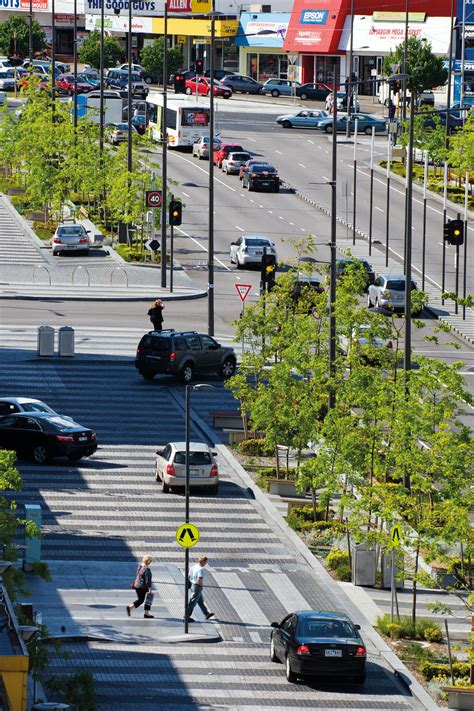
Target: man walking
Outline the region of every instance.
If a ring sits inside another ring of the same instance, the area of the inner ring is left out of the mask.
[[[192,567],[189,573],[189,581],[191,585],[191,598],[188,604],[188,608],[187,612],[188,618],[188,622],[196,622],[191,616],[196,604],[199,606],[205,616],[206,620],[213,617],[214,613],[209,611],[204,601],[203,593],[204,579],[204,569],[208,561],[207,556],[200,556],[198,559],[198,563]]]

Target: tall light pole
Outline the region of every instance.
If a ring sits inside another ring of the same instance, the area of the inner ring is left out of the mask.
[[[408,374],[411,369],[411,279],[412,269],[411,265],[412,257],[412,211],[413,189],[413,182],[411,178],[413,166],[414,133],[415,97],[415,92],[413,87],[410,97],[409,141],[408,147],[407,166],[407,174],[409,177],[407,185],[407,206],[405,244],[405,322],[404,357],[404,367],[406,386],[408,383]]]
[[[74,0],[73,9],[74,14],[73,31],[73,61],[74,83],[74,98],[73,102],[74,120],[74,128],[77,128],[77,71],[78,67],[77,44],[77,0]]]
[[[128,77],[127,108],[128,112],[127,119],[127,165],[128,173],[131,174],[133,165],[132,160],[132,90],[133,86],[132,81],[132,0],[128,0],[128,40],[127,47]],[[103,3],[106,0],[102,0]]]
[[[51,4],[52,18],[52,32],[51,55],[51,87],[52,107],[53,117],[54,115],[55,89],[55,54],[56,48],[55,33],[56,29],[55,24],[55,0],[52,0]]]
[[[404,41],[403,64],[403,74],[407,74],[408,47],[409,25],[409,0],[405,0],[405,34]],[[407,83],[405,82],[403,86],[403,95],[402,118],[404,122],[406,119]]]
[[[105,0],[101,0],[100,25],[100,44],[99,67],[99,78],[100,82],[99,93],[99,152],[101,167],[103,162],[102,159],[104,143],[104,73],[105,69],[104,46],[105,32],[104,34],[105,16]]]
[[[330,311],[329,318],[329,371],[331,380],[335,374],[336,350],[336,316],[335,312],[336,298],[336,267],[337,245],[337,99],[333,103],[332,140],[332,162],[331,185],[331,226],[330,249],[330,303],[329,307]],[[331,382],[329,396],[329,408],[335,407],[335,396],[334,383]],[[333,68],[334,84],[336,84],[336,76],[337,66],[334,62]]]
[[[349,64],[346,81],[348,81],[347,88],[347,114],[346,137],[350,138],[350,121],[352,105],[352,97],[354,89],[352,84],[353,62],[353,40],[354,18],[354,0],[351,0],[350,14],[351,13],[350,30]],[[336,82],[334,82],[334,97],[337,102],[336,87]]]
[[[33,0],[30,0],[29,3],[29,59],[31,63],[33,60]]]
[[[212,0],[211,25],[210,66],[210,87],[209,98],[210,102],[209,123],[209,201],[208,224],[208,335],[214,336],[214,164],[213,159],[214,137],[214,72],[215,50],[215,0]]]
[[[162,196],[161,219],[161,287],[166,289],[167,279],[166,267],[167,239],[167,155],[168,145],[167,122],[167,90],[168,68],[168,0],[164,1],[164,45],[163,68],[163,104],[162,125],[161,129],[162,133]]]

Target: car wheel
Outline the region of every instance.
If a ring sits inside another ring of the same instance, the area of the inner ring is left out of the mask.
[[[332,125],[328,125],[324,127],[326,128],[324,129],[327,134],[331,134],[332,132]]]
[[[192,89],[190,87],[186,87],[185,93],[188,95],[191,95],[192,93]]]
[[[187,383],[192,382],[191,381],[193,377],[193,373],[194,369],[192,364],[190,363],[186,363],[182,369],[180,375],[182,381],[187,384]]]
[[[279,186],[276,186],[274,190],[275,193],[278,193],[279,191]]]
[[[47,447],[43,445],[38,445],[32,450],[32,455],[33,461],[37,464],[44,464],[49,458],[49,453]]]
[[[223,362],[219,372],[222,378],[226,379],[230,378],[234,374],[236,367],[236,361],[232,358],[228,357]]]
[[[284,128],[292,128],[292,125],[290,121],[286,120],[284,120],[282,125],[283,125]]]
[[[367,135],[371,135],[372,133],[372,128],[369,126],[368,125],[365,129],[366,136]]]
[[[271,96],[275,98],[279,97],[280,96],[280,92],[279,91],[274,89],[274,90],[271,91]]]
[[[286,678],[289,683],[295,683],[297,680],[297,676],[293,670],[292,671],[291,664],[289,654],[287,654],[285,662],[286,668]]]
[[[279,663],[280,661],[276,653],[275,648],[273,636],[271,637],[270,646],[270,661],[272,662]]]
[[[229,171],[227,167],[226,168],[225,172],[227,176],[228,174],[229,176]]]
[[[354,679],[355,684],[359,685],[363,685],[365,683],[366,677],[366,673],[364,672],[360,674],[355,676]]]
[[[300,97],[302,100],[306,100],[308,99],[308,95],[306,93],[302,93],[300,96]]]
[[[163,493],[169,493],[170,489],[169,485],[165,484],[164,477],[161,481],[161,488]]]
[[[149,372],[151,371],[143,371],[139,370],[140,373],[144,379],[150,381],[154,379],[155,375],[156,374]]]

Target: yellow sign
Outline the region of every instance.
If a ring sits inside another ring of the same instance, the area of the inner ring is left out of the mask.
[[[211,0],[191,0],[192,14],[206,14],[212,11],[212,4]]]
[[[169,35],[179,35],[195,37],[210,37],[211,33],[211,23],[209,19],[182,18],[170,17],[168,20],[168,31]],[[237,33],[239,25],[238,20],[215,20],[215,38],[234,37]],[[164,35],[164,21],[163,17],[152,18],[152,34]]]
[[[401,526],[398,524],[394,524],[396,525],[393,525],[390,532],[392,545],[394,547],[399,547],[401,544],[401,533],[402,535]]]
[[[176,540],[180,546],[187,548],[192,547],[198,543],[199,539],[199,531],[197,527],[190,523],[184,523],[177,529],[176,534]]]
[[[204,44],[208,45],[212,42],[211,41],[210,39],[199,38],[201,39],[193,39],[193,44],[195,45],[200,44]]]
[[[375,22],[379,21],[382,22],[405,22],[406,18],[406,12],[378,11],[374,11],[372,15],[372,20]],[[426,13],[422,12],[409,12],[409,22],[424,22],[426,18]]]
[[[178,44],[186,44],[187,40],[187,36],[179,35],[178,35],[176,39]]]

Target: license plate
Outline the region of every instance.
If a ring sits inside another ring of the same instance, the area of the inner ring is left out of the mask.
[[[325,652],[325,657],[342,657],[342,650],[336,649],[326,649]]]
[[[77,439],[81,442],[87,441],[87,436],[81,436]]]
[[[261,184],[263,186],[270,186],[270,182],[268,181],[262,181]]]
[[[190,469],[190,476],[200,476],[200,470],[198,469]]]
[[[256,256],[260,256],[264,253],[260,250],[254,250],[252,253]]]

